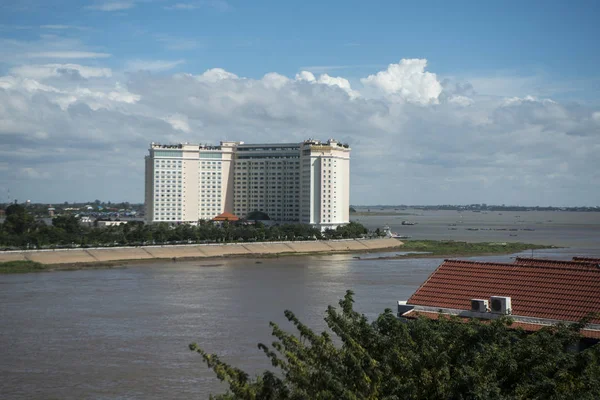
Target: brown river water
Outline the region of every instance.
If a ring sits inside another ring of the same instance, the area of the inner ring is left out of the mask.
[[[0,275],[0,399],[159,399],[208,398],[209,393],[220,393],[224,387],[203,363],[200,356],[189,351],[186,346],[193,341],[232,364],[255,374],[269,366],[268,360],[256,347],[259,342],[271,343],[269,320],[291,329],[282,312],[291,309],[308,325],[318,330],[324,329],[323,313],[328,304],[336,304],[348,288],[355,291],[356,308],[372,319],[386,308],[395,308],[396,300],[406,300],[443,260],[434,258],[378,260],[353,258],[352,254],[264,259],[230,259],[132,265],[123,268],[8,275]],[[563,249],[535,250],[535,256],[567,259],[574,255],[600,256],[600,213],[543,212],[497,213],[472,213],[403,211],[418,215],[356,217],[371,229],[389,224],[393,231],[416,238],[480,241],[518,241],[569,246]],[[516,255],[475,258],[492,261],[509,261]],[[417,223],[411,226],[401,225],[402,219]]]

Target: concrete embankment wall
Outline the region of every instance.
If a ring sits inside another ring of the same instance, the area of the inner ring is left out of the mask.
[[[349,251],[373,251],[400,246],[403,243],[395,239],[386,238],[382,239],[321,241],[299,242],[273,242],[218,244],[194,245],[159,246],[110,248],[76,249],[13,251],[0,252],[0,262],[20,260],[29,260],[47,264],[69,264],[137,260],[184,258],[196,258],[219,257],[235,255],[240,256],[270,255],[281,254],[331,253]]]

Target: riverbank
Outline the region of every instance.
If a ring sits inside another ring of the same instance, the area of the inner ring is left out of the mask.
[[[414,253],[377,257],[377,259],[429,258],[455,258],[479,256],[487,256],[512,254],[530,250],[554,248],[559,248],[555,246],[541,245],[516,242],[474,242],[423,240],[406,240],[401,247],[402,252],[417,252]]]
[[[376,257],[376,259],[425,258],[449,258],[511,254],[533,249],[555,248],[555,246],[547,246],[523,243],[475,243],[425,240],[401,242],[396,239],[384,238],[380,239],[356,239],[329,241],[240,243],[217,244],[106,248],[57,250],[21,251],[0,252],[0,273],[16,273],[97,268],[109,268],[120,267],[130,264],[154,263],[158,261],[169,261],[173,262],[224,258],[268,258],[290,256],[317,255],[348,253],[367,253],[387,251],[418,252],[406,254]],[[373,256],[364,258],[373,260]]]
[[[31,261],[24,261],[14,261],[0,262],[0,274],[22,273],[46,271],[47,267],[43,264]]]
[[[349,252],[368,252],[397,249],[401,247],[403,243],[395,239],[383,238],[379,239],[357,239],[322,241],[274,242],[185,245],[77,249],[14,251],[0,252],[0,263],[21,262],[32,262],[42,264],[45,270],[72,269],[95,267],[112,267],[122,265],[126,263],[154,262],[162,260],[178,261],[208,259],[226,257],[270,257],[288,255],[307,255],[330,254]],[[31,271],[40,271],[37,267]]]

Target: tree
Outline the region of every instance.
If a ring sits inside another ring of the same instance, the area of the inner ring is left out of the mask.
[[[28,212],[24,206],[16,203],[7,207],[5,211],[6,218],[3,225],[5,231],[10,234],[21,235],[30,231],[30,230],[34,225],[34,217]]]
[[[190,344],[189,349],[199,353],[220,379],[229,385],[229,392],[214,398],[223,400],[236,399],[439,399],[594,399],[600,397],[600,343],[579,352],[572,349],[582,340],[579,331],[586,322],[570,325],[560,324],[532,333],[510,327],[512,321],[507,317],[485,323],[474,320],[464,322],[455,317],[440,316],[437,320],[423,318],[406,321],[399,319],[388,308],[372,323],[353,309],[353,294],[349,290],[340,303],[340,310],[329,306],[325,319],[329,328],[341,340],[335,340],[327,331],[317,335],[288,310],[285,315],[298,331],[297,335],[289,334],[272,322],[273,335],[277,338],[271,348],[263,344],[258,345],[278,371],[267,371],[252,380],[247,373],[220,360],[218,356],[208,354],[196,344]]]
[[[270,219],[269,215],[261,211],[255,210],[247,214],[246,219],[249,220],[259,221],[260,220],[270,220]]]
[[[64,229],[67,234],[78,234],[81,229],[79,221],[75,216],[69,215],[62,216],[58,216],[52,219],[52,224],[54,227]]]

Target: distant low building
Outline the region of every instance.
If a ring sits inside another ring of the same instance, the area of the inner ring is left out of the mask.
[[[126,224],[129,222],[127,221],[112,221],[101,220],[97,221],[97,226],[100,227],[117,226],[121,225]]]
[[[578,322],[592,313],[600,313],[600,260],[579,258],[570,261],[529,258],[517,258],[515,263],[502,263],[456,260],[445,260],[407,301],[398,302],[398,317],[415,318],[419,316],[436,319],[443,315],[490,320],[509,314],[514,321],[512,327],[519,327],[527,331],[536,331],[545,326],[553,325],[560,322],[573,323]],[[584,338],[596,342],[600,340],[600,318],[596,315],[587,327],[581,331]]]

